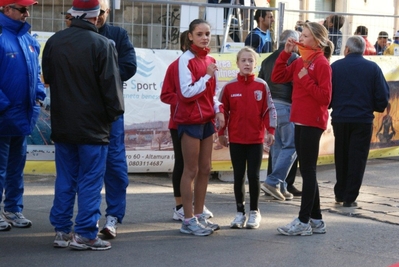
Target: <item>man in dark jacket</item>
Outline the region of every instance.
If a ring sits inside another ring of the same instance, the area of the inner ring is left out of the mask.
[[[108,238],[112,238],[116,237],[117,231],[117,223],[121,223],[125,214],[126,204],[126,189],[129,183],[124,139],[125,135],[124,128],[124,118],[122,114],[112,125],[110,135],[110,142],[108,147],[108,151],[105,175],[104,178],[107,208],[106,209],[106,221],[101,233]],[[128,37],[126,30],[120,27],[112,26],[106,23],[107,18],[110,11],[109,0],[100,0],[100,14],[96,25],[100,34],[106,37],[114,42],[118,55],[118,63],[120,76],[122,82],[130,79],[136,72],[136,56],[134,48]]]
[[[373,128],[374,112],[383,112],[388,105],[389,95],[389,88],[387,83],[379,66],[374,62],[364,59],[362,55],[366,45],[364,39],[360,36],[356,35],[348,38],[344,52],[345,58],[334,62],[331,66],[332,70],[332,100],[331,104],[332,110],[331,117],[335,140],[334,153],[336,173],[336,183],[334,189],[336,202],[343,202],[343,207],[350,207],[358,205],[355,201],[359,193],[365,169],[369,151]]]
[[[274,52],[262,62],[261,69],[259,73],[259,77],[265,80],[269,86],[273,101],[275,105],[277,113],[277,126],[275,130],[275,141],[270,149],[269,156],[268,175],[264,183],[261,184],[261,189],[265,192],[280,200],[292,199],[293,195],[289,192],[290,190],[297,195],[302,194],[293,185],[296,172],[296,156],[294,138],[294,124],[289,121],[292,99],[291,101],[292,91],[292,83],[276,84],[271,81],[271,74],[276,60],[278,56],[284,49],[285,43],[289,37],[299,39],[298,32],[291,30],[285,30],[280,37],[278,50]],[[294,60],[300,56],[293,52],[291,57],[287,63],[288,65]],[[289,173],[291,174],[289,188],[287,188],[286,178]],[[293,172],[289,171],[293,167]]]
[[[68,247],[80,250],[106,250],[111,248],[111,244],[97,237],[98,231],[97,223],[100,217],[101,192],[108,148],[111,124],[124,112],[122,88],[117,62],[117,52],[111,41],[97,33],[96,23],[100,8],[98,0],[74,0],[72,8],[68,11],[74,18],[71,22],[71,27],[56,33],[47,42],[44,49],[42,64],[45,82],[50,85],[51,99],[51,116],[52,132],[51,137],[55,144],[55,158],[57,177],[55,184],[55,193],[53,205],[50,214],[50,221],[55,228],[56,234],[53,246],[60,247]],[[72,235],[72,224],[73,210],[76,193],[78,197],[78,213],[75,220],[74,233]]]

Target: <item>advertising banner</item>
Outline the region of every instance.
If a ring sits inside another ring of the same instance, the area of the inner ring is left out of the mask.
[[[137,72],[134,77],[124,83],[125,115],[125,137],[126,155],[129,172],[172,172],[174,159],[172,142],[168,127],[170,116],[170,107],[160,101],[160,95],[165,72],[170,63],[179,57],[181,51],[141,49],[136,48],[137,64]],[[370,157],[399,156],[399,135],[395,132],[399,128],[398,99],[399,75],[399,66],[396,58],[388,57],[369,57],[369,59],[377,62],[382,69],[389,83],[391,93],[390,108],[383,113],[376,113]],[[44,103],[36,129],[28,139],[28,159],[25,169],[25,173],[55,173],[54,162],[54,147],[50,137],[51,132],[50,113],[51,107],[49,89],[48,96]],[[217,75],[220,90],[226,82],[236,77],[238,71],[235,53],[227,54],[212,54],[217,61],[219,71]],[[220,147],[215,134],[214,141],[214,148],[212,158],[212,171],[227,171],[232,170],[228,148]],[[333,163],[333,134],[331,124],[321,137],[319,164],[328,164]],[[47,39],[52,34],[36,32],[33,34],[41,44],[43,48]],[[266,168],[267,164],[268,147],[265,146],[262,168]],[[263,53],[259,59],[258,66],[268,55]],[[333,57],[334,61],[341,57]]]

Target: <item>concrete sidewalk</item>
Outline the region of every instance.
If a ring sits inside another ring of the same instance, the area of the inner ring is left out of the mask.
[[[127,200],[127,211],[123,224],[119,225],[117,239],[111,240],[112,249],[104,252],[82,251],[74,251],[70,249],[56,249],[52,247],[54,232],[48,218],[53,198],[54,176],[26,176],[23,214],[33,222],[32,228],[24,229],[13,228],[10,232],[0,232],[0,266],[180,266],[319,266],[324,267],[343,266],[386,267],[399,261],[398,249],[399,245],[399,158],[369,160],[363,184],[356,208],[345,208],[335,204],[333,190],[335,178],[334,165],[318,166],[318,175],[324,219],[327,225],[327,234],[304,237],[290,237],[279,235],[276,228],[289,222],[298,215],[300,199],[281,202],[261,194],[259,206],[263,218],[259,229],[251,230],[244,229],[240,230],[229,229],[229,225],[235,214],[235,207],[232,183],[211,179],[208,189],[206,205],[216,216],[211,220],[221,225],[222,229],[207,237],[197,237],[181,234],[179,230],[181,224],[172,220],[172,209],[174,205],[171,180],[167,174],[131,174]],[[301,177],[297,177],[296,185],[300,186]],[[103,202],[102,212],[106,208]],[[100,226],[105,221],[103,217]]]

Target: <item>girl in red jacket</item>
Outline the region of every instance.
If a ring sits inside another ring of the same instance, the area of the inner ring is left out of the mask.
[[[319,191],[316,176],[316,168],[319,151],[319,143],[322,133],[326,128],[329,115],[328,110],[332,92],[331,71],[329,60],[334,49],[333,45],[328,38],[328,31],[320,24],[313,22],[306,22],[298,42],[291,38],[288,39],[283,50],[276,61],[272,74],[272,81],[278,83],[293,82],[292,107],[291,109],[290,120],[295,123],[295,145],[303,182],[301,205],[299,216],[291,223],[277,229],[281,234],[288,235],[312,235],[312,233],[326,233],[325,224],[321,216]],[[301,57],[288,66],[286,63],[297,45]]]
[[[205,198],[211,167],[211,158],[213,138],[215,131],[215,115],[219,126],[224,127],[223,107],[216,97],[216,82],[215,73],[217,69],[215,58],[208,56],[211,37],[209,23],[201,18],[190,22],[188,36],[188,50],[181,55],[178,62],[178,73],[176,82],[178,99],[173,119],[178,124],[178,134],[181,142],[184,164],[180,187],[184,212],[184,218],[180,232],[200,236],[210,235],[221,227],[206,219],[203,213]],[[194,192],[194,212],[192,206],[193,200],[193,190]]]
[[[258,228],[261,220],[261,215],[258,207],[258,203],[260,191],[259,174],[263,155],[263,145],[265,133],[265,129],[267,129],[266,143],[270,146],[274,143],[274,132],[276,125],[276,112],[269,89],[265,81],[259,78],[256,78],[253,72],[256,65],[258,55],[252,48],[244,47],[237,53],[237,64],[239,71],[236,78],[225,85],[222,90],[219,99],[223,103],[225,116],[227,124],[230,152],[234,175],[234,190],[237,212],[235,219],[231,223],[231,228]],[[250,209],[248,221],[246,223],[245,202],[245,172],[248,165],[247,176],[248,176],[250,199]],[[222,145],[227,147],[228,143],[225,134],[225,126],[219,132],[219,140]]]
[[[182,221],[184,218],[184,212],[180,189],[180,184],[184,166],[183,157],[181,147],[181,142],[178,136],[177,124],[174,122],[172,117],[175,112],[177,101],[176,85],[175,84],[178,71],[178,63],[179,59],[175,59],[169,66],[166,72],[162,87],[160,98],[162,102],[170,105],[170,118],[168,128],[169,128],[172,140],[174,153],[174,164],[172,176],[173,193],[174,195],[176,205],[174,209],[172,218],[178,221]],[[186,51],[188,47],[185,43],[188,39],[187,35],[189,31],[184,31],[180,37],[180,47],[182,52]],[[204,214],[207,219],[213,217],[213,213],[204,206],[203,211]]]

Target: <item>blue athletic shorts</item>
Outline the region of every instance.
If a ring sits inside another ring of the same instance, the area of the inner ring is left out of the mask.
[[[181,125],[178,125],[178,135],[180,139],[184,133],[194,138],[202,140],[207,138],[215,133],[215,128],[213,122],[209,122],[205,124]]]

